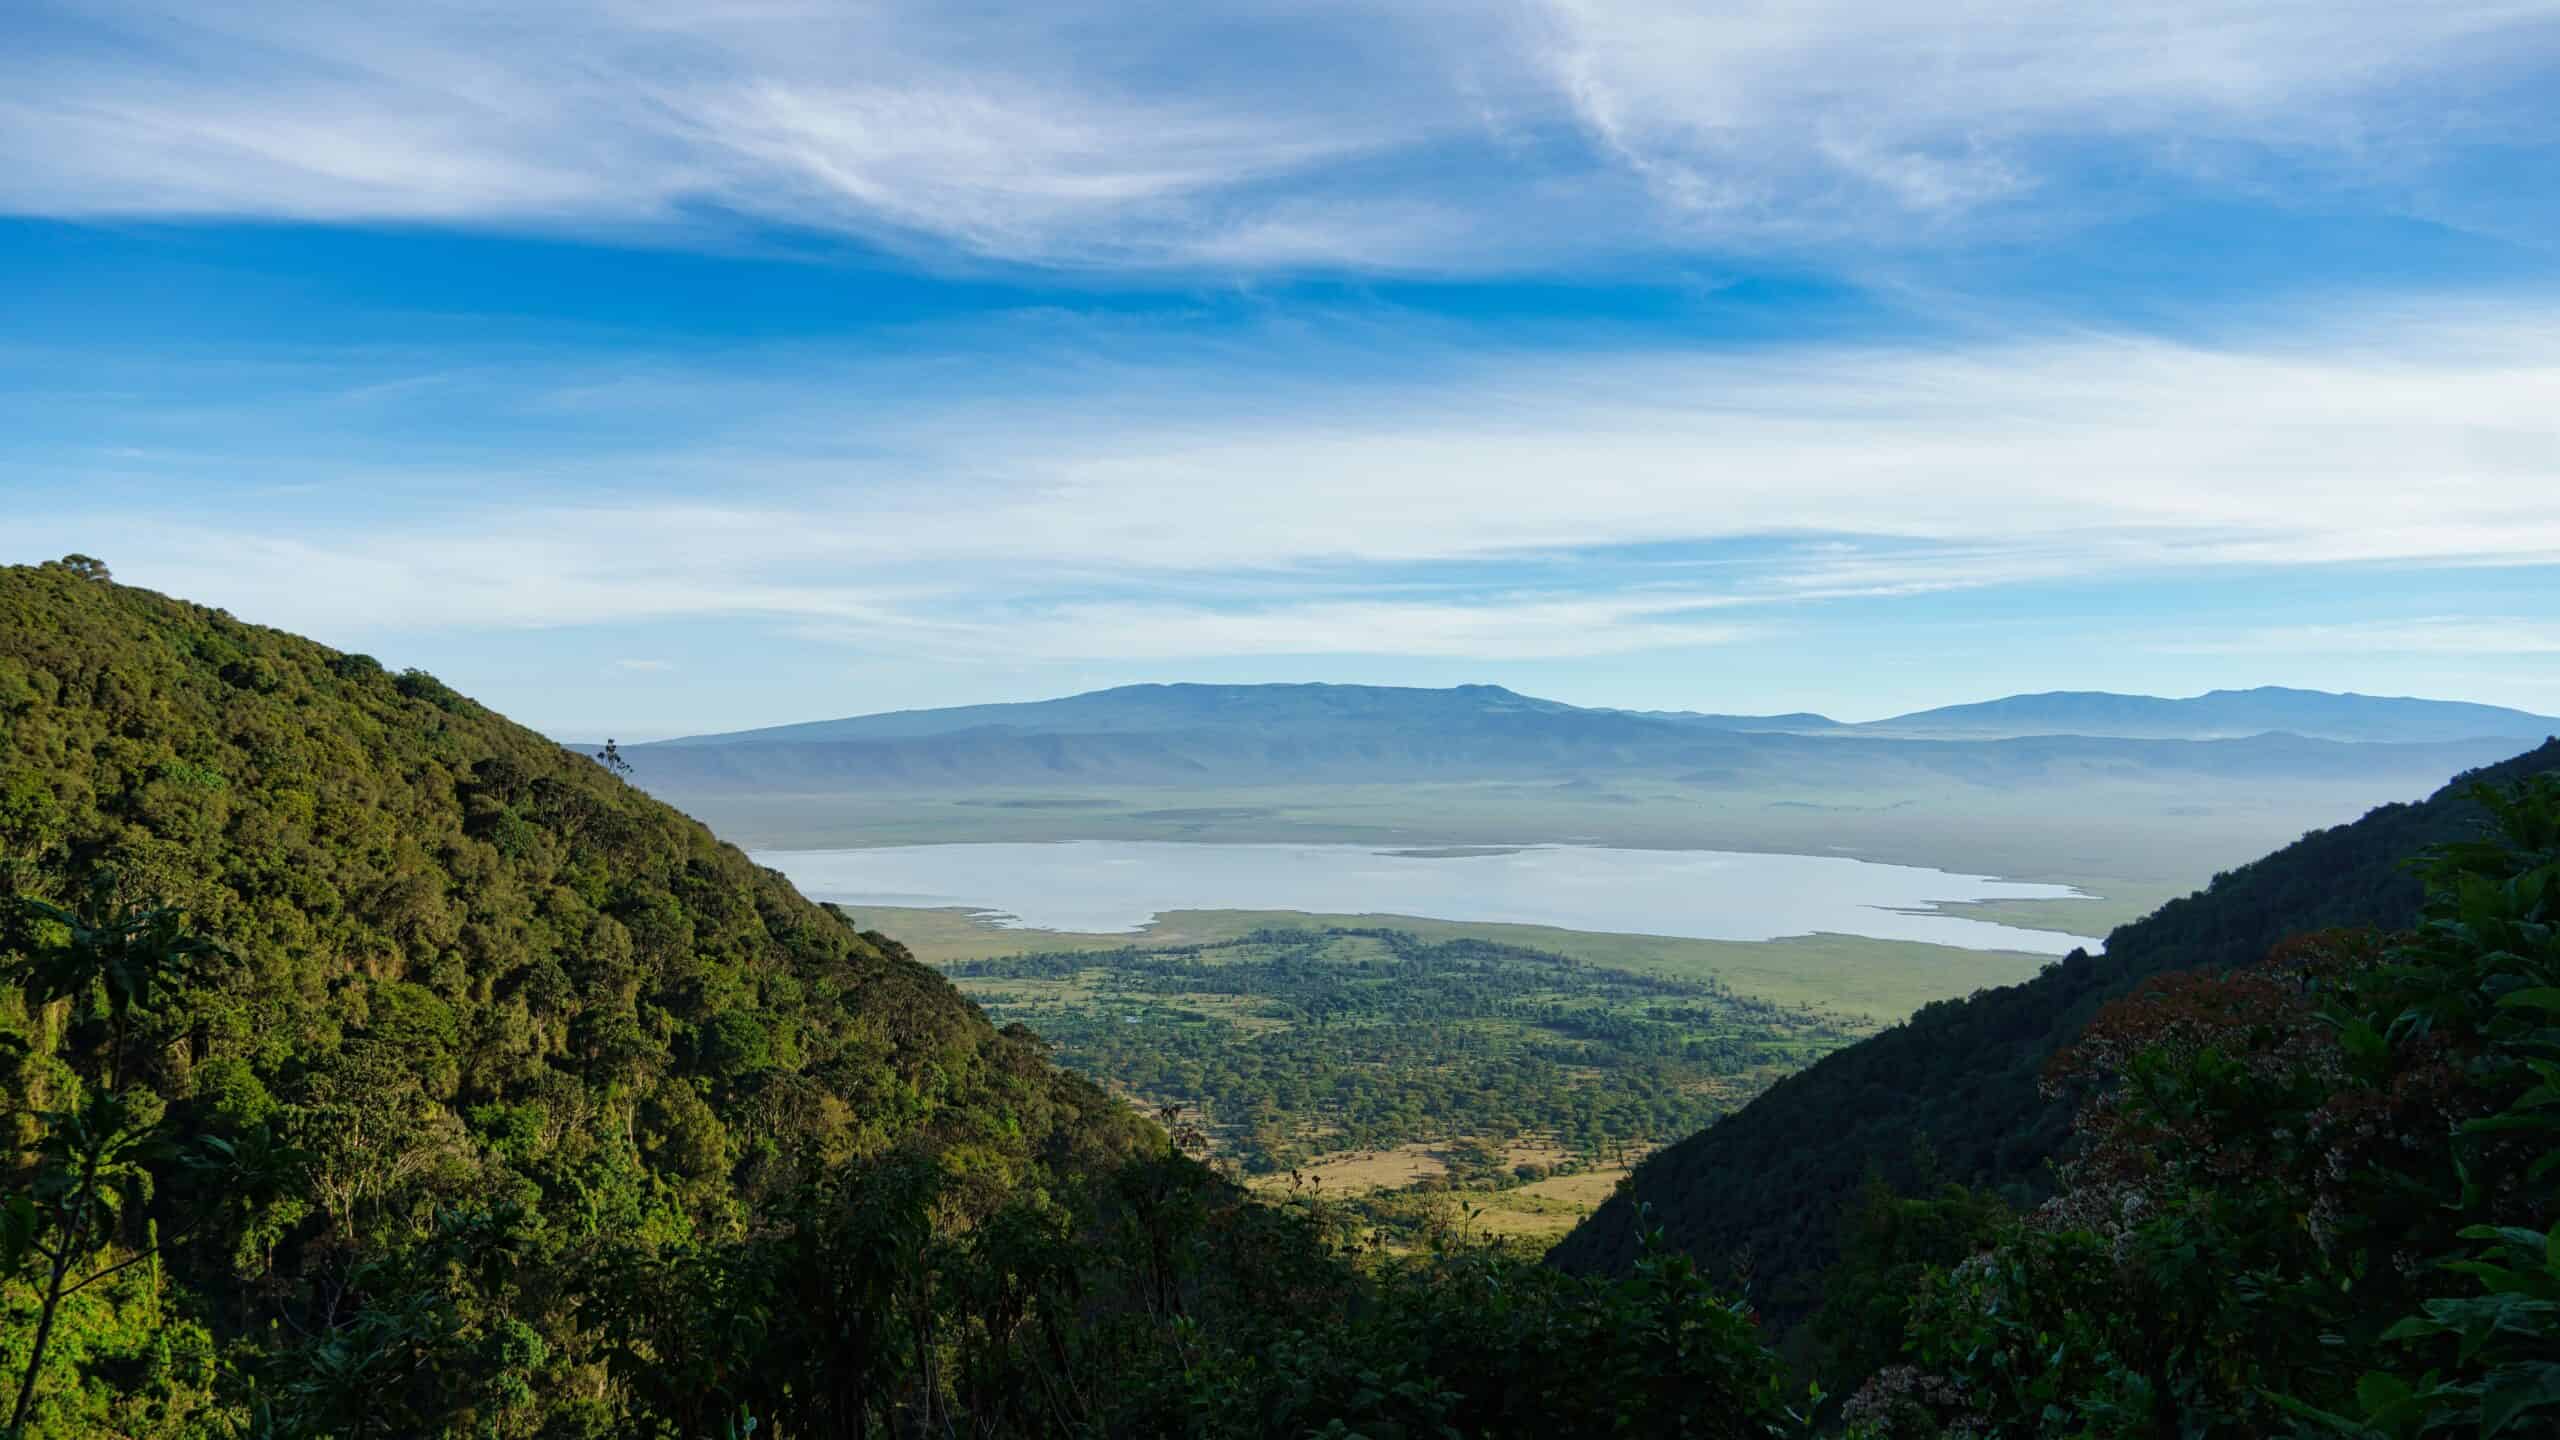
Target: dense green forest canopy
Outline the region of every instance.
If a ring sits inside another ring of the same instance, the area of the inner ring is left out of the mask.
[[[190,977],[183,1007],[141,1022],[126,1063],[179,1125],[238,1144],[258,1135],[324,1154],[307,1192],[252,1199],[183,1192],[166,1197],[178,1215],[222,1202],[245,1211],[163,1253],[222,1330],[294,1321],[346,1290],[365,1238],[466,1199],[669,1231],[733,1226],[809,1170],[927,1143],[953,1166],[1012,1180],[1069,1152],[1125,1153],[1143,1129],[1092,1086],[1047,1065],[1027,1038],[1004,1035],[890,941],[863,934],[601,767],[477,706],[440,683],[59,566],[0,570],[0,893],[71,904],[77,875],[111,875],[117,896],[165,900],[226,952]],[[0,1030],[32,1049],[0,1061],[10,1097],[33,1109],[64,1103],[84,1088],[79,1058],[96,1046],[77,1010],[31,1011],[0,997]],[[342,1144],[356,1121],[397,1126],[382,1148]]]
[[[1768,1435],[1785,1417],[1777,1370],[1745,1315],[1673,1258],[1630,1285],[1576,1280],[1485,1253],[1385,1265],[1361,1260],[1340,1216],[1255,1203],[1015,1028],[1002,1030],[887,938],[858,931],[596,762],[504,721],[438,682],[110,581],[97,564],[0,569],[0,1325],[0,1428],[37,1436],[951,1435],[1412,1433],[1638,1429],[1705,1435]]]
[[[2162,972],[2249,965],[2290,934],[2346,926],[2401,927],[2417,917],[2423,889],[2405,862],[2428,845],[2474,838],[2484,822],[2470,789],[2560,769],[2560,741],[2457,780],[2421,803],[2380,807],[2356,822],[2313,833],[2110,935],[2103,955],[2074,954],[2030,981],[1924,1007],[1907,1022],[1842,1049],[1779,1083],[1743,1109],[1645,1162],[1628,1188],[1558,1246],[1551,1258],[1570,1269],[1604,1272],[1635,1261],[1644,1206],[1675,1243],[1712,1264],[1749,1262],[1764,1309],[1783,1321],[1799,1317],[1813,1304],[1812,1279],[1836,1255],[1834,1206],[1806,1198],[1852,1196],[1871,1173],[1906,1191],[1943,1179],[1991,1189],[2024,1206],[2050,1192],[2049,1166],[2069,1139],[2072,1104],[2039,1089],[2041,1069],[2109,1002]]]
[[[1014,1115],[1026,1138],[1071,1134],[1112,1110],[1089,1087],[1047,1071],[883,937],[862,935],[693,823],[578,756],[473,704],[422,672],[401,673],[203,609],[49,567],[0,570],[0,876],[13,893],[62,899],[63,875],[109,870],[125,893],[161,897],[223,943],[232,960],[189,989],[189,1031],[152,1037],[147,1064],[176,1099],[202,1093],[210,1070],[247,1113],[294,1093],[341,1055],[377,1054],[416,1074],[421,1097],[461,1123],[526,1127],[570,1145],[604,1118],[630,1129],[675,1189],[706,1203],[805,1147],[826,1158],[874,1152],[954,1116]],[[526,1163],[587,1164],[544,1143]]]
[[[1134,1095],[1194,1108],[1217,1140],[1252,1172],[1282,1170],[1328,1153],[1465,1139],[1498,1146],[1530,1136],[1585,1157],[1685,1136],[1786,1071],[1860,1033],[1823,1013],[1740,997],[1715,982],[1635,975],[1532,949],[1469,939],[1429,942],[1401,930],[1271,930],[1227,942],[1099,952],[1040,953],[952,964],[945,971],[1001,1021],[1022,1021],[1052,1043],[1059,1061]]]

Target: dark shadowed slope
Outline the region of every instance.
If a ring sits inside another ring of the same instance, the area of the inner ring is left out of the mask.
[[[1736,1114],[1647,1160],[1626,1187],[1556,1248],[1553,1262],[1577,1270],[1624,1270],[1637,1256],[1638,1206],[1647,1204],[1674,1243],[1714,1263],[1748,1263],[1766,1308],[1783,1320],[1806,1308],[1805,1284],[1830,1259],[1839,1207],[1871,1171],[1907,1187],[1931,1164],[1943,1177],[2034,1196],[2065,1134],[2070,1109],[2038,1095],[2037,1078],[2045,1060],[2083,1028],[2100,1005],[2160,972],[2250,964],[2288,934],[2339,926],[2401,927],[2416,916],[2421,888],[2401,863],[2426,846],[2474,833],[2480,818],[2465,792],[2477,782],[2507,783],[2560,766],[2560,740],[2458,780],[2422,803],[2381,807],[2354,823],[2311,834],[2112,934],[2103,956],[2073,955],[2031,981],[1925,1007],[1908,1022],[1832,1055],[1779,1084]]]

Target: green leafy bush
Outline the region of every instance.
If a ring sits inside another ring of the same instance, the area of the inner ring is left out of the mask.
[[[1849,1411],[1868,1433],[2087,1436],[2320,1433],[2389,1437],[2546,1433],[2560,1413],[2560,1028],[2560,778],[2474,797],[2497,828],[2491,838],[2436,847],[2418,866],[2429,895],[2419,925],[2399,937],[2335,934],[2292,943],[2251,972],[2169,977],[2106,1010],[2052,1072],[2057,1088],[2082,1092],[2079,1148],[2057,1197],[1984,1256],[1939,1271],[1908,1312],[1908,1368],[1879,1375]]]

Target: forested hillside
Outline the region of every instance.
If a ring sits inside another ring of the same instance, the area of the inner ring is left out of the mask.
[[[1091,1086],[1044,1063],[1035,1041],[999,1033],[937,976],[876,935],[867,937],[596,763],[495,716],[436,682],[147,593],[47,567],[0,570],[0,892],[77,908],[91,875],[112,887],[109,903],[166,902],[227,952],[189,977],[181,1005],[138,1025],[115,1059],[180,1125],[233,1146],[289,1146],[309,1155],[307,1183],[261,1194],[184,1181],[173,1194],[164,1261],[215,1332],[311,1324],[361,1285],[373,1237],[405,1231],[444,1206],[506,1202],[584,1224],[679,1230],[733,1225],[819,1168],[926,1142],[959,1165],[1009,1183],[1040,1163],[1128,1152],[1143,1128]],[[0,1062],[11,1097],[43,1109],[79,1091],[82,1057],[105,1041],[77,1009],[27,1010],[0,998],[0,1034],[36,1048]],[[526,1382],[566,1386],[582,1368],[554,1337]],[[145,1346],[102,1312],[88,1344]]]
[[[1372,1266],[1324,1206],[1254,1204],[1148,1122],[1052,1064],[1029,1031],[1001,1030],[889,940],[857,931],[598,763],[509,723],[435,681],[110,581],[94,560],[0,570],[0,1436],[124,1436],[1303,1435],[1340,1419],[1368,1432],[1768,1434],[1784,1417],[1777,1370],[1742,1311],[1670,1260],[1639,1284],[1591,1284],[1483,1252]]]
[[[337,1066],[396,1061],[435,1111],[440,1144],[491,1126],[526,1131],[518,1166],[553,1186],[627,1188],[641,1177],[589,1174],[588,1140],[603,1127],[637,1136],[655,1177],[706,1203],[805,1149],[824,1158],[875,1152],[909,1132],[998,1111],[1022,1134],[1010,1148],[1119,1126],[1093,1091],[1041,1068],[1024,1042],[999,1035],[929,969],[800,897],[784,880],[595,764],[485,710],[434,680],[54,566],[0,569],[0,880],[7,892],[70,903],[69,877],[108,872],[121,895],[165,901],[223,944],[230,960],[190,987],[187,1030],[137,1039],[134,1060],[176,1101],[210,1096],[246,1116]]]
[[[2049,1166],[2070,1133],[2073,1103],[2040,1094],[2039,1074],[2105,1004],[2165,971],[2226,969],[2255,963],[2287,935],[2346,926],[2399,928],[2416,918],[2423,889],[2406,862],[2429,845],[2473,837],[2483,821],[2468,789],[2481,782],[2505,784],[2560,767],[2560,741],[2457,780],[2423,803],[2386,806],[2216,878],[2209,888],[2114,931],[2099,957],[2076,953],[2027,982],[1925,1007],[1907,1022],[1840,1050],[1775,1086],[1738,1112],[1646,1161],[1627,1188],[1558,1246],[1550,1259],[1573,1271],[1620,1271],[1637,1258],[1641,1206],[1677,1245],[1714,1264],[1748,1266],[1764,1311],[1785,1323],[1813,1305],[1812,1280],[1835,1256],[1841,1211],[1871,1173],[1904,1190],[1943,1180],[1991,1188],[2022,1204],[2050,1192]]]

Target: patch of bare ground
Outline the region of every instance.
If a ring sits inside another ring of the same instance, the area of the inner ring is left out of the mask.
[[[1319,1183],[1323,1193],[1342,1195],[1403,1188],[1430,1177],[1447,1174],[1449,1168],[1438,1153],[1439,1145],[1416,1142],[1388,1149],[1340,1152],[1297,1167],[1296,1174],[1304,1180]],[[1254,1183],[1258,1188],[1282,1188],[1290,1183],[1289,1175],[1260,1176]]]
[[[1483,1232],[1496,1237],[1546,1241],[1558,1240],[1605,1201],[1629,1172],[1628,1167],[1614,1166],[1544,1179],[1509,1189],[1482,1193],[1461,1191],[1459,1198],[1478,1209],[1472,1223]]]

